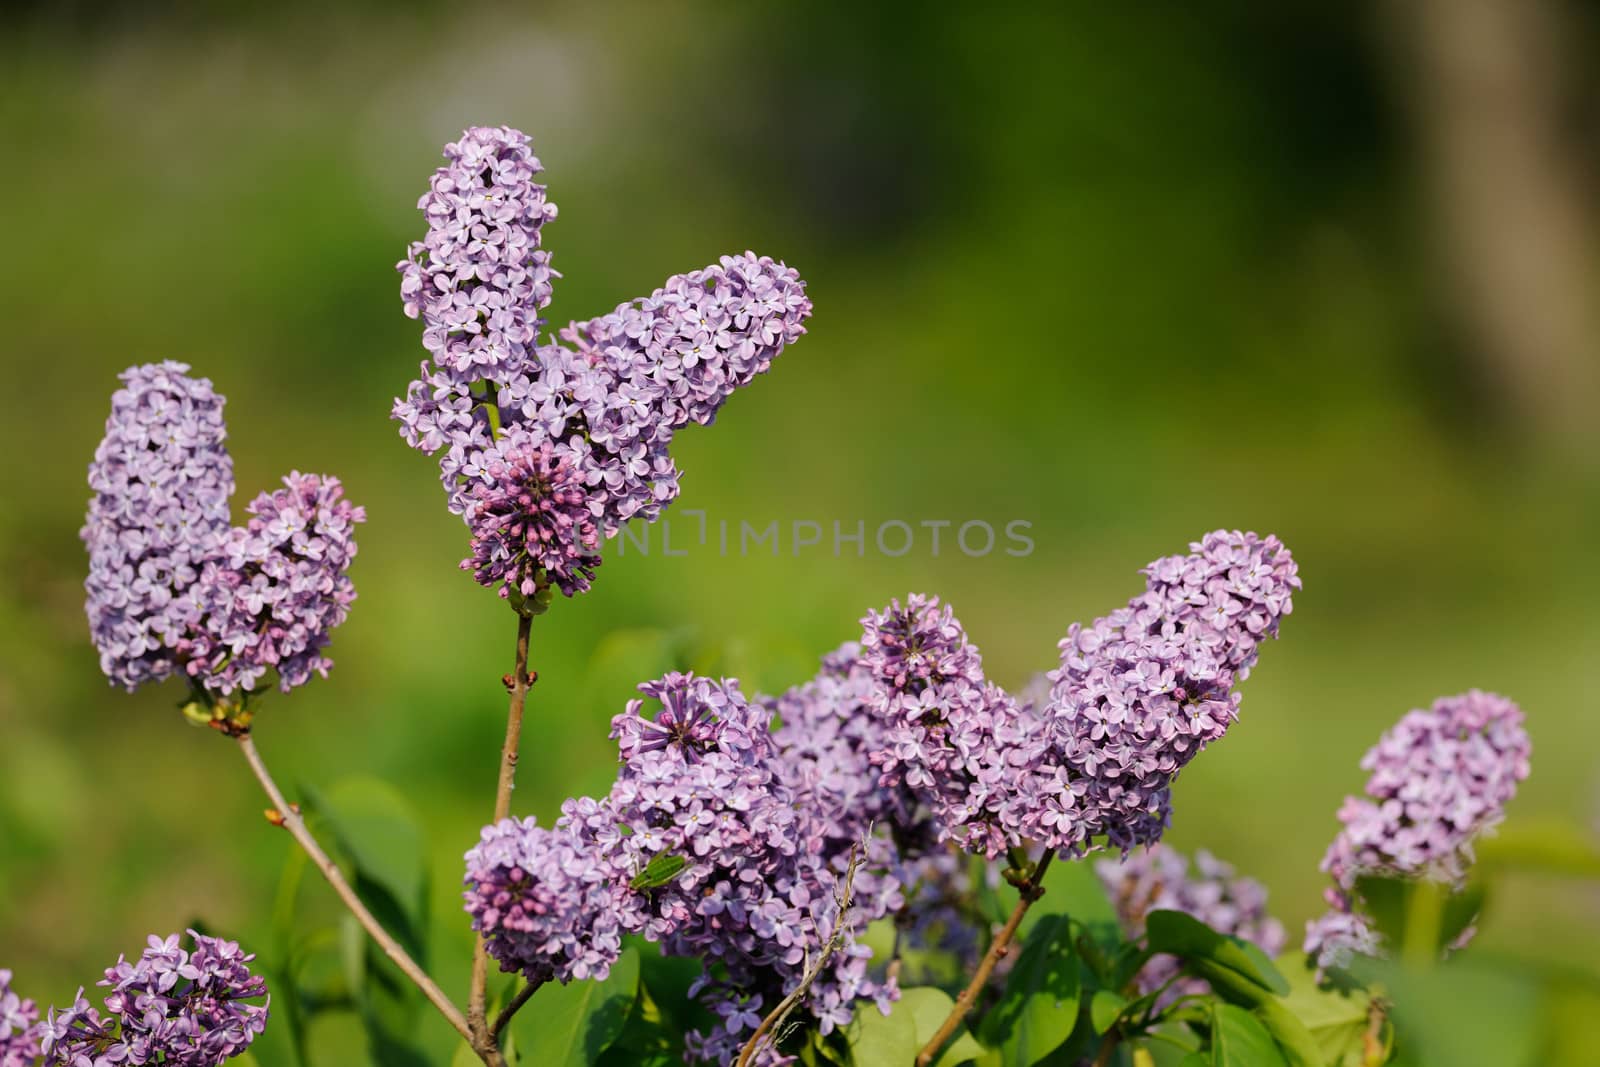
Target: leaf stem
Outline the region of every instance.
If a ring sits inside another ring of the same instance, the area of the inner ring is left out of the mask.
[[[384,953],[439,1011],[455,1030],[469,1042],[482,1060],[491,1067],[503,1067],[503,1061],[493,1044],[486,1048],[474,1040],[464,1015],[367,909],[334,862],[320,846],[308,829],[297,807],[288,802],[267,769],[248,732],[238,734],[236,739],[251,769],[275,808],[273,821],[287,829],[324,877],[344,904]]]
[[[1005,924],[995,937],[967,985],[956,998],[952,1011],[917,1056],[916,1067],[928,1067],[951,1038],[972,1009],[998,962],[1008,952],[1023,918],[1030,907],[1043,893],[1043,879],[1055,855],[1054,849],[1046,849],[1030,874],[1018,882],[1019,900]]]
[[[510,694],[506,733],[501,753],[493,822],[507,818],[518,763],[526,697],[531,683],[528,667],[531,621],[530,614],[519,611],[514,672],[506,678]],[[481,935],[476,938],[467,1013],[468,1025],[478,1040],[491,1045],[504,1022],[498,1022],[492,1031],[487,1019],[488,954],[485,940]],[[520,1008],[522,1003],[514,1001],[515,1007]]]

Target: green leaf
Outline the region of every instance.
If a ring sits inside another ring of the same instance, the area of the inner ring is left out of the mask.
[[[1211,1067],[1285,1067],[1285,1060],[1267,1029],[1256,1016],[1235,1005],[1217,1002],[1213,1008],[1211,1040]]]
[[[1365,1067],[1367,1034],[1372,1010],[1371,996],[1363,989],[1319,985],[1312,965],[1304,956],[1279,958],[1280,969],[1287,975],[1291,989],[1282,1006],[1302,1022],[1311,1035],[1326,1067]]]
[[[919,1050],[916,1025],[910,1011],[900,1010],[900,1004],[893,1005],[890,1014],[885,1017],[872,1001],[866,1001],[858,1005],[847,1035],[854,1067],[874,1067],[885,1065],[913,1063]],[[904,990],[902,998],[912,990]]]
[[[523,1062],[544,1067],[590,1067],[622,1033],[641,989],[639,954],[627,947],[604,980],[545,985],[512,1021]]]
[[[1042,1060],[1067,1040],[1076,1024],[1081,987],[1079,966],[1073,950],[1072,924],[1064,913],[1047,916],[1033,927],[1012,970],[998,1002],[984,1017],[982,1032],[985,1043],[1001,1050],[1006,1067],[1030,1067]]]
[[[1096,943],[1105,946],[1116,945],[1121,939],[1119,921],[1115,909],[1091,863],[1086,860],[1069,861],[1058,859],[1049,867],[1044,880],[1044,893],[1023,918],[1018,930],[1018,937],[1026,937],[1034,925],[1049,915],[1067,915],[1089,933]]]
[[[1241,939],[1223,935],[1186,913],[1168,910],[1154,910],[1146,918],[1147,941],[1151,950],[1175,955],[1184,960],[1207,960],[1229,969],[1271,992],[1281,996],[1289,991],[1288,983],[1265,954],[1255,945]]]
[[[946,992],[933,987],[914,987],[903,992],[897,1010],[907,1011],[912,1017],[916,1033],[916,1042],[919,1049],[932,1039],[954,1008],[954,1001]],[[984,1050],[964,1026],[960,1026],[952,1039],[945,1047],[936,1062],[936,1067],[950,1067],[974,1059],[983,1054]]]
[[[689,865],[687,859],[680,855],[664,853],[653,857],[642,872],[635,876],[630,883],[630,888],[636,890],[657,888],[669,884]]]
[[[953,999],[942,990],[931,987],[912,987],[904,990],[886,1018],[870,1000],[858,1005],[855,1017],[846,1032],[854,1067],[877,1067],[881,1065],[912,1063],[923,1046],[932,1039],[955,1006]],[[986,1050],[961,1026],[936,1060],[936,1067],[952,1067],[984,1055]]]
[[[1128,998],[1111,990],[1102,990],[1095,991],[1090,1004],[1090,1018],[1095,1034],[1102,1034],[1109,1030],[1123,1010],[1129,1003]]]

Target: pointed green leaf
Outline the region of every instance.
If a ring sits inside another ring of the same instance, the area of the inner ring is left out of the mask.
[[[1289,991],[1288,983],[1265,954],[1252,943],[1219,933],[1192,916],[1182,912],[1156,909],[1146,916],[1147,941],[1151,950],[1175,955],[1184,960],[1207,960],[1230,969],[1266,990],[1281,996]]]
[[[637,951],[626,947],[603,981],[575,981],[565,985],[551,983],[540,989],[512,1022],[523,1061],[541,1067],[590,1067],[622,1033],[640,992],[640,963]]]
[[[1213,1009],[1213,1020],[1211,1038],[1211,1067],[1285,1067],[1285,1060],[1267,1029],[1257,1017],[1237,1006],[1225,1003],[1215,1003]]]
[[[1034,926],[1008,978],[1000,998],[984,1018],[982,1033],[986,1044],[1002,1049],[1005,1064],[1026,1067],[1039,1062],[1066,1041],[1077,1023],[1080,992],[1080,969],[1073,950],[1072,924],[1064,914],[1049,915]]]
[[[1099,990],[1094,993],[1090,1006],[1090,1018],[1095,1034],[1101,1034],[1110,1029],[1122,1011],[1129,1003],[1129,999],[1111,990]]]

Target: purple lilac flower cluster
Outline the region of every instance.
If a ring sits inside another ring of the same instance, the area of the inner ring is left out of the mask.
[[[224,444],[223,398],[215,393],[209,380],[188,377],[186,364],[167,362],[131,368],[119,376],[125,386],[114,393],[105,432],[88,472],[93,494],[81,534],[90,555],[86,609],[102,668],[112,682],[131,690],[143,682],[165,678],[179,667],[175,650],[198,610],[193,589],[206,563],[214,557],[229,530],[229,500],[234,488],[232,462]]]
[[[1251,942],[1272,958],[1284,950],[1285,934],[1282,924],[1266,912],[1266,889],[1253,879],[1237,877],[1233,868],[1202,850],[1191,859],[1169,846],[1157,843],[1119,860],[1100,860],[1095,869],[1115,907],[1125,933],[1130,937],[1142,936],[1146,915],[1153,910],[1173,910],[1189,914],[1219,932]],[[1137,976],[1140,994],[1153,993],[1178,976],[1180,965],[1173,957],[1159,956],[1147,963]],[[1198,980],[1182,980],[1171,986],[1164,1003],[1185,994],[1206,992],[1206,985]]]
[[[45,1062],[70,1067],[163,1064],[185,1067],[214,1067],[244,1051],[265,1028],[269,1010],[265,979],[251,973],[248,965],[256,957],[242,952],[236,943],[189,932],[195,948],[185,952],[177,934],[164,939],[153,937],[138,961],[119,960],[99,984],[110,991],[104,996],[105,1015],[91,1005],[80,990],[71,1009],[51,1010],[40,1035]]]
[[[548,440],[537,447],[513,450],[507,459],[496,459],[489,473],[492,482],[475,484],[471,490],[472,556],[462,563],[484,587],[500,586],[500,595],[507,599],[514,593],[524,598],[536,596],[542,576],[569,596],[588,589],[600,561],[600,535],[589,510],[578,472],[567,457],[556,457]]]
[[[808,811],[785,776],[804,777],[785,769],[765,705],[747,702],[735,682],[675,673],[639,687],[656,711],[637,699],[612,724],[621,759],[617,780],[606,798],[569,800],[554,830],[511,819],[490,828],[468,857],[466,907],[503,969],[559,980],[603,975],[618,955],[621,933],[636,933],[660,944],[667,954],[705,960],[706,970],[693,990],[723,1019],[723,1026],[691,1038],[695,1056],[721,1062],[737,1052],[759,1021],[760,1004],[771,1006],[799,986],[809,962],[844,922],[840,946],[808,992],[805,1005],[826,1032],[849,1021],[858,998],[891,998],[892,989],[867,978],[868,951],[854,940],[869,922],[902,905],[888,841],[869,842],[853,883],[855,905],[842,917],[838,905],[851,851],[823,811]]]
[[[925,806],[939,834],[966,849],[993,857],[1021,843],[1018,780],[1031,775],[1045,753],[1039,719],[1023,715],[1014,699],[984,678],[980,655],[949,607],[932,598],[914,594],[862,619],[861,661],[877,683],[869,712],[884,724],[880,746],[869,754],[887,788],[905,787]]]
[[[37,1007],[34,1001],[23,998],[11,988],[12,971],[0,969],[0,1067],[32,1067],[41,1053],[39,1041],[41,1034]]]
[[[620,892],[604,865],[582,851],[577,837],[565,827],[542,828],[531,818],[509,818],[483,829],[480,843],[466,854],[466,908],[489,951],[505,971],[519,971],[532,981],[568,981],[605,975],[619,956],[621,945]]]
[[[88,478],[94,492],[82,536],[90,555],[86,610],[102,667],[112,682],[129,688],[182,671],[198,686],[217,695],[252,689],[272,670],[285,692],[332,665],[323,653],[333,628],[343,621],[356,594],[346,571],[356,550],[352,526],[364,520],[364,511],[344,500],[337,479],[292,473],[282,489],[251,502],[247,526],[230,528],[229,499],[234,489],[231,460],[224,446],[223,400],[207,380],[188,377],[186,364],[166,362],[126,370]]]
[[[429,230],[399,265],[406,313],[422,319],[429,359],[392,410],[408,445],[438,458],[451,509],[462,514],[477,540],[499,525],[494,508],[480,518],[484,505],[541,493],[537,455],[546,447],[574,473],[555,511],[570,511],[565,495],[576,486],[595,525],[610,538],[632,517],[651,522],[677,494],[679,474],[667,451],[674,432],[689,422],[709,423],[732,392],[766,370],[785,346],[801,337],[811,307],[798,274],[782,264],[750,252],[672,279],[648,297],[623,304],[610,314],[563,328],[560,341],[538,339],[555,274],[540,243],[542,226],[557,214],[534,177],[543,169],[523,133],[505,128],[471,128],[445,150],[447,161],[420,202]],[[528,556],[536,562],[593,555],[585,527],[528,524],[521,533],[549,532],[574,538],[576,553],[527,540]],[[482,566],[476,546],[468,567],[485,586],[502,585],[504,568]],[[586,588],[586,582],[549,578],[569,596]]]
[[[1355,891],[1358,878],[1368,875],[1423,879],[1459,889],[1473,860],[1473,840],[1499,823],[1520,782],[1529,774],[1531,748],[1520,707],[1501,695],[1476,690],[1437,700],[1430,709],[1408,712],[1364,757],[1360,766],[1371,773],[1362,798],[1348,797],[1338,816],[1342,824],[1321,865],[1335,883],[1325,894],[1331,911],[1308,924],[1304,949],[1324,966],[1346,964],[1352,954],[1374,955],[1382,951],[1380,939],[1362,917]]]
[[[1026,835],[1071,856],[1084,853],[1099,839],[1123,851],[1158,840],[1170,820],[1170,785],[1185,765],[1209,743],[1220,738],[1238,716],[1239,697],[1233,687],[1247,676],[1263,640],[1275,636],[1301,584],[1293,557],[1276,537],[1217,530],[1190,545],[1190,553],[1163,558],[1144,568],[1146,591],[1125,607],[1085,627],[1074,623],[1061,643],[1061,662],[1044,716],[1049,720],[1050,747],[1045,774],[1035,778],[1033,816],[1023,827]]]

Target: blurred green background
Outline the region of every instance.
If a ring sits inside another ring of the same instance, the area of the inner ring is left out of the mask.
[[[423,228],[415,204],[445,144],[467,124],[511,124],[531,133],[561,217],[544,231],[561,272],[551,321],[588,317],[728,252],[754,248],[798,267],[816,304],[810,333],[708,428],[685,431],[673,449],[685,476],[672,537],[688,541],[696,508],[732,522],[1028,521],[1037,547],[1026,559],[917,547],[901,559],[818,550],[746,555],[610,556],[592,593],[536,621],[536,685],[515,809],[548,818],[567,794],[603,789],[611,774],[607,723],[656,663],[617,631],[682,632],[698,668],[737,671],[751,693],[795,684],[875,606],[913,589],[948,598],[1004,684],[1050,667],[1067,624],[1105,613],[1141,587],[1136,568],[1219,525],[1278,533],[1300,559],[1305,593],[1245,690],[1244,720],[1181,778],[1170,841],[1209,848],[1265,881],[1291,932],[1319,909],[1319,862],[1363,751],[1405,710],[1475,685],[1509,693],[1527,708],[1536,758],[1509,824],[1590,827],[1600,807],[1599,623],[1600,353],[1594,310],[1600,138],[1600,15],[1580,4],[1434,0],[1412,4],[1063,5],[1030,13],[872,5],[319,5],[191,7],[52,5],[0,15],[5,321],[0,463],[0,960],[40,1002],[61,1001],[122,953],[198,917],[247,936],[262,929],[289,840],[261,820],[262,799],[234,748],[177,715],[178,689],[110,690],[99,673],[81,613],[83,478],[121,368],[162,357],[189,361],[225,394],[241,503],[291,469],[334,472],[369,513],[354,574],[361,597],[332,645],[333,676],[264,705],[257,742],[286,786],[371,774],[399,785],[426,822],[434,865],[439,971],[464,990],[468,935],[456,895],[460,856],[490,812],[514,616],[457,570],[465,531],[444,509],[433,463],[404,447],[387,412],[422,358],[418,325],[401,314],[393,264]],[[1596,1005],[1600,895],[1589,885],[1527,875],[1502,887],[1479,947],[1574,969],[1577,991],[1553,1009],[1577,1016]],[[1581,1034],[1571,1062],[1595,1062]]]

